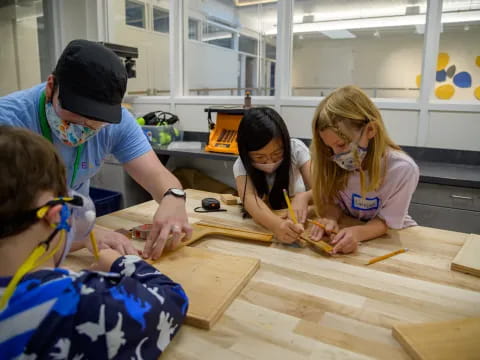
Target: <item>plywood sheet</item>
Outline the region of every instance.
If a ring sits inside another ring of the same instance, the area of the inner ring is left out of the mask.
[[[181,284],[189,297],[190,303],[186,323],[196,327],[208,329],[212,327],[259,268],[260,260],[251,258],[224,254],[200,248],[185,247],[165,255],[153,265],[173,280]],[[68,256],[64,266],[74,270],[78,270],[88,267],[93,260],[92,256],[87,251],[81,251]]]
[[[470,234],[467,238],[464,244],[454,259],[451,264],[451,269],[457,271],[466,273],[480,277],[480,235]]]
[[[479,359],[480,353],[480,318],[469,318],[465,319],[451,321],[419,324],[410,324],[394,326],[392,333],[393,335],[414,360],[470,360]]]

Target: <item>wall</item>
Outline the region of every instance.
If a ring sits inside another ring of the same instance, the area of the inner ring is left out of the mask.
[[[330,39],[314,39],[294,40],[292,83],[292,87],[330,87],[334,88],[353,83],[361,87],[389,87],[416,88],[416,75],[421,71],[423,42],[423,35],[409,35],[407,36],[387,36],[377,39],[372,36],[353,39],[334,40]],[[377,97],[414,97],[418,96],[418,91],[390,91],[377,93]],[[298,90],[293,93],[300,96],[320,95],[319,90]],[[373,96],[373,92],[369,91],[369,95]]]
[[[0,49],[0,97],[17,90],[28,88],[40,83],[40,63],[37,30],[37,21],[36,17],[28,17],[19,19],[13,18],[9,19],[3,18],[0,21],[1,44]]]
[[[367,38],[364,34],[358,38],[337,40],[329,39],[309,39],[299,40],[296,36],[294,43],[292,79],[292,87],[337,87],[353,83],[363,87],[417,88],[416,77],[421,72],[423,43],[424,39],[423,35],[414,34],[413,32],[399,35],[383,35],[378,39],[371,35]],[[458,71],[467,71],[473,76],[473,87],[469,89],[456,88],[453,100],[474,100],[473,90],[476,86],[480,86],[480,67],[475,65],[475,58],[480,55],[480,30],[474,28],[469,31],[457,32],[445,32],[440,35],[440,52],[447,52],[450,56],[450,64],[455,64]],[[418,91],[409,90],[393,91],[379,91],[376,97],[418,97]],[[298,90],[293,93],[299,96],[320,96],[319,90]],[[372,97],[373,91],[367,91]],[[437,86],[445,83],[436,83]]]
[[[239,66],[238,53],[232,50],[223,48],[217,46],[206,44],[196,41],[189,40],[186,45],[185,60],[187,89],[203,88],[207,87],[212,88],[237,88]],[[230,95],[229,91],[222,93],[216,90],[215,95]]]

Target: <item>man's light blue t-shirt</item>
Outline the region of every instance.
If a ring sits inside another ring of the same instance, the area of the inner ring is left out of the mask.
[[[88,196],[90,179],[98,172],[106,157],[111,154],[122,164],[130,161],[150,151],[151,147],[141,128],[130,113],[126,109],[122,109],[122,118],[120,124],[111,124],[105,127],[95,136],[85,143],[73,189]],[[42,135],[40,124],[39,111],[39,99],[45,88],[45,83],[26,90],[19,91],[0,98],[0,125],[7,125],[26,128]],[[61,154],[67,170],[67,185],[70,185],[74,168],[76,148],[65,145],[51,133],[56,149]]]

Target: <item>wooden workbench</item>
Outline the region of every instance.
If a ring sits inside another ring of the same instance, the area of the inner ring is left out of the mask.
[[[450,263],[464,242],[467,234],[422,227],[415,227],[399,231],[392,231],[381,238],[363,243],[357,253],[329,258],[320,255],[307,248],[293,248],[278,244],[264,246],[252,243],[215,238],[206,239],[194,245],[223,253],[255,257],[261,260],[260,269],[210,332],[185,325],[161,358],[166,359],[362,359],[370,358],[389,359],[408,359],[407,355],[391,335],[392,325],[400,323],[440,321],[480,315],[480,279],[466,274],[449,271]],[[201,214],[193,212],[193,208],[200,205],[201,198],[216,195],[189,189],[187,197],[188,214],[192,223],[200,220],[215,221],[233,226],[266,231],[251,220],[242,219],[239,206],[226,206],[228,212]],[[99,218],[97,224],[111,229],[130,228],[141,223],[149,223],[156,208],[155,202],[148,202]],[[369,266],[364,265],[368,259],[401,247],[408,247],[411,251]]]

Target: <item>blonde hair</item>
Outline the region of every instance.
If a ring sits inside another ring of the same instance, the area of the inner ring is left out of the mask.
[[[329,129],[333,131],[347,143],[352,142],[354,130],[358,131],[368,124],[372,124],[375,128],[376,132],[375,136],[369,141],[367,154],[360,169],[361,194],[363,198],[366,193],[378,189],[382,183],[385,168],[382,164],[385,152],[389,148],[400,150],[399,146],[395,144],[387,134],[380,112],[366,94],[356,86],[346,86],[336,90],[320,102],[315,112],[312,124],[312,142],[311,146],[312,158],[312,169],[313,197],[316,209],[320,216],[324,206],[332,203],[337,194],[346,187],[351,172],[340,168],[331,158],[334,152],[320,139],[320,132]],[[340,130],[339,126],[341,122],[350,134]],[[368,172],[368,185],[366,182],[364,169]]]

